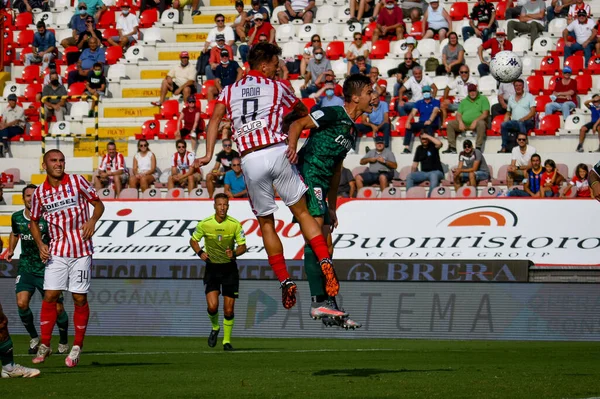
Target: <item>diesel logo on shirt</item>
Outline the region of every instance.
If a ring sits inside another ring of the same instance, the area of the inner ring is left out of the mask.
[[[61,200],[45,204],[45,208],[47,212],[56,211],[57,211],[71,207],[73,207],[77,205],[77,198],[75,197],[72,197]]]

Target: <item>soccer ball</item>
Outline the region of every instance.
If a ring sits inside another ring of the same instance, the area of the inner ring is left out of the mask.
[[[493,57],[490,63],[490,71],[492,76],[501,83],[511,83],[520,77],[522,73],[523,64],[521,59],[518,55],[511,51],[501,51]]]

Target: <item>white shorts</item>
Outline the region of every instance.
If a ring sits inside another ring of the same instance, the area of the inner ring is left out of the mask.
[[[78,258],[62,257],[53,255],[47,263],[44,276],[44,290],[69,291],[73,293],[84,294],[88,293],[91,279],[91,272],[92,256],[87,256]]]
[[[280,143],[248,154],[242,158],[242,167],[252,210],[256,216],[266,216],[274,213],[278,208],[275,202],[274,187],[286,206],[291,206],[297,203],[307,191],[307,187],[303,181],[295,165],[291,165],[286,155],[287,144]]]

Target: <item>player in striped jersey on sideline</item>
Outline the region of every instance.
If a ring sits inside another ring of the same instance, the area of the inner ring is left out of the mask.
[[[40,319],[41,329],[41,343],[33,363],[42,363],[51,353],[50,344],[53,329],[57,319],[56,303],[62,291],[67,290],[72,293],[74,304],[74,312],[73,321],[75,336],[72,348],[64,363],[69,367],[77,366],[90,314],[87,298],[90,284],[93,247],[91,238],[94,233],[96,223],[104,213],[104,207],[95,190],[83,176],[65,173],[65,156],[60,150],[52,149],[44,154],[42,165],[47,174],[45,182],[36,189],[32,197],[31,212],[31,232],[39,250],[41,260],[47,263],[44,278],[44,298],[42,302]],[[46,245],[42,239],[39,223],[42,216],[46,219],[49,227],[50,244]],[[89,203],[95,208],[90,218]]]
[[[310,215],[304,195],[307,189],[296,167],[289,162],[286,152],[287,129],[290,123],[308,113],[306,108],[286,85],[275,80],[279,64],[280,48],[270,43],[259,43],[250,50],[248,59],[251,69],[246,77],[235,83],[224,88],[217,101],[208,129],[205,156],[198,159],[198,166],[206,165],[211,161],[217,137],[218,122],[226,115],[232,120],[232,137],[240,153],[251,207],[259,222],[269,263],[281,284],[283,306],[287,309],[293,307],[296,301],[296,285],[291,279],[286,267],[283,251],[283,246],[275,228],[274,214],[278,208],[275,201],[274,188],[299,223],[303,235],[316,255],[326,280],[327,293],[331,296],[337,295],[339,286],[326,241],[316,220]],[[342,317],[348,315],[330,306],[322,312],[323,316]],[[292,109],[290,113],[283,117],[284,107]]]

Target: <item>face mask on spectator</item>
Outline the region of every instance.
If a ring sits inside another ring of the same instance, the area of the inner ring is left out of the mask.
[[[334,89],[327,89],[326,91],[326,95],[329,97],[333,97],[334,93]]]
[[[122,15],[126,15],[125,16],[129,14],[129,10],[128,9],[125,9],[121,10]]]
[[[319,54],[315,54],[315,59],[317,60],[321,60],[323,58],[323,54],[317,53]]]
[[[97,76],[100,76],[102,74],[102,70],[94,70],[94,74]]]
[[[389,3],[384,6],[388,9],[393,9],[394,7],[394,3]]]
[[[49,82],[53,85],[56,86],[59,84],[59,80],[58,79],[54,79]]]
[[[87,15],[87,9],[85,8],[79,8],[79,13],[82,15]]]
[[[227,60],[221,59],[221,64],[225,65],[229,64],[229,60]]]
[[[430,92],[427,92],[423,93],[423,98],[425,99],[429,99],[431,98],[431,94]]]

